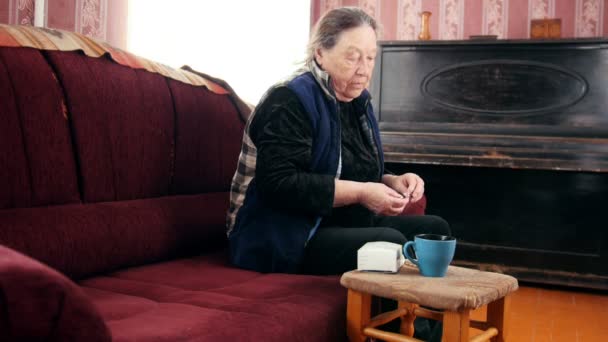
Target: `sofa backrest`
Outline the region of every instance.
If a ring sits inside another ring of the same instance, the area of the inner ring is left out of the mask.
[[[171,194],[192,194],[204,192],[228,191],[235,170],[240,149],[244,125],[243,119],[236,113],[235,108],[228,96],[215,94],[202,87],[194,87],[169,79],[169,85],[173,98],[176,116],[176,131],[174,175],[171,187]]]
[[[147,71],[123,66],[106,57],[92,58],[79,52],[45,51],[27,48],[0,47],[0,153],[0,243],[33,257],[74,278],[173,257],[200,247],[199,252],[225,243],[224,215],[229,203],[228,191],[238,156],[244,121],[229,96],[214,93],[202,86],[194,86]]]
[[[79,53],[68,53],[60,51],[47,51],[48,59],[63,87],[75,148],[75,157],[79,165],[82,196],[84,202],[100,202],[148,198],[168,195],[172,176],[175,134],[174,126],[175,118],[171,95],[165,78],[157,74],[120,65],[106,58],[91,58]]]
[[[79,202],[76,166],[73,157],[73,147],[62,96],[62,91],[51,68],[40,51],[24,48],[0,48],[0,209],[52,205]]]
[[[203,87],[196,87],[142,70],[131,69],[104,58],[90,58],[78,53],[68,53],[57,51],[47,51],[48,58],[63,86],[68,111],[70,115],[77,160],[80,168],[81,184],[84,202],[96,202],[135,199],[172,195],[227,191],[235,168],[242,135],[243,122],[229,96],[216,94]]]

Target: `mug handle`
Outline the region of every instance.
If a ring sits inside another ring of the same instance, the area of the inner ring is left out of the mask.
[[[408,241],[402,246],[404,256],[411,262],[417,266],[419,266],[418,260],[413,258],[409,253],[408,250],[409,248],[407,247],[411,246],[415,249],[415,242],[413,241]]]

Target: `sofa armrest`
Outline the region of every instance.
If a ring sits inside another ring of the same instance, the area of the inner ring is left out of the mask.
[[[50,341],[111,341],[111,333],[96,308],[77,285],[57,271],[33,259],[7,247],[0,245],[0,341],[27,341],[31,340]]]

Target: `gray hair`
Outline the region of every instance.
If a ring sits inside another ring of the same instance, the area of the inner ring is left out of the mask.
[[[307,47],[306,65],[314,60],[315,52],[318,48],[329,49],[333,48],[336,44],[339,38],[341,33],[347,30],[367,25],[377,33],[378,27],[377,21],[361,9],[356,7],[341,7],[329,11],[319,20],[315,26]]]

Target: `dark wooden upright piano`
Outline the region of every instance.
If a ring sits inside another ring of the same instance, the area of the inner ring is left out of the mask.
[[[408,41],[387,41],[380,44],[371,90],[382,136],[388,169],[394,172],[414,171],[425,179],[430,213],[441,215],[451,223],[453,233],[459,240],[456,263],[512,274],[525,281],[603,289],[608,288],[608,39],[577,39],[545,41],[521,40],[412,42]]]

